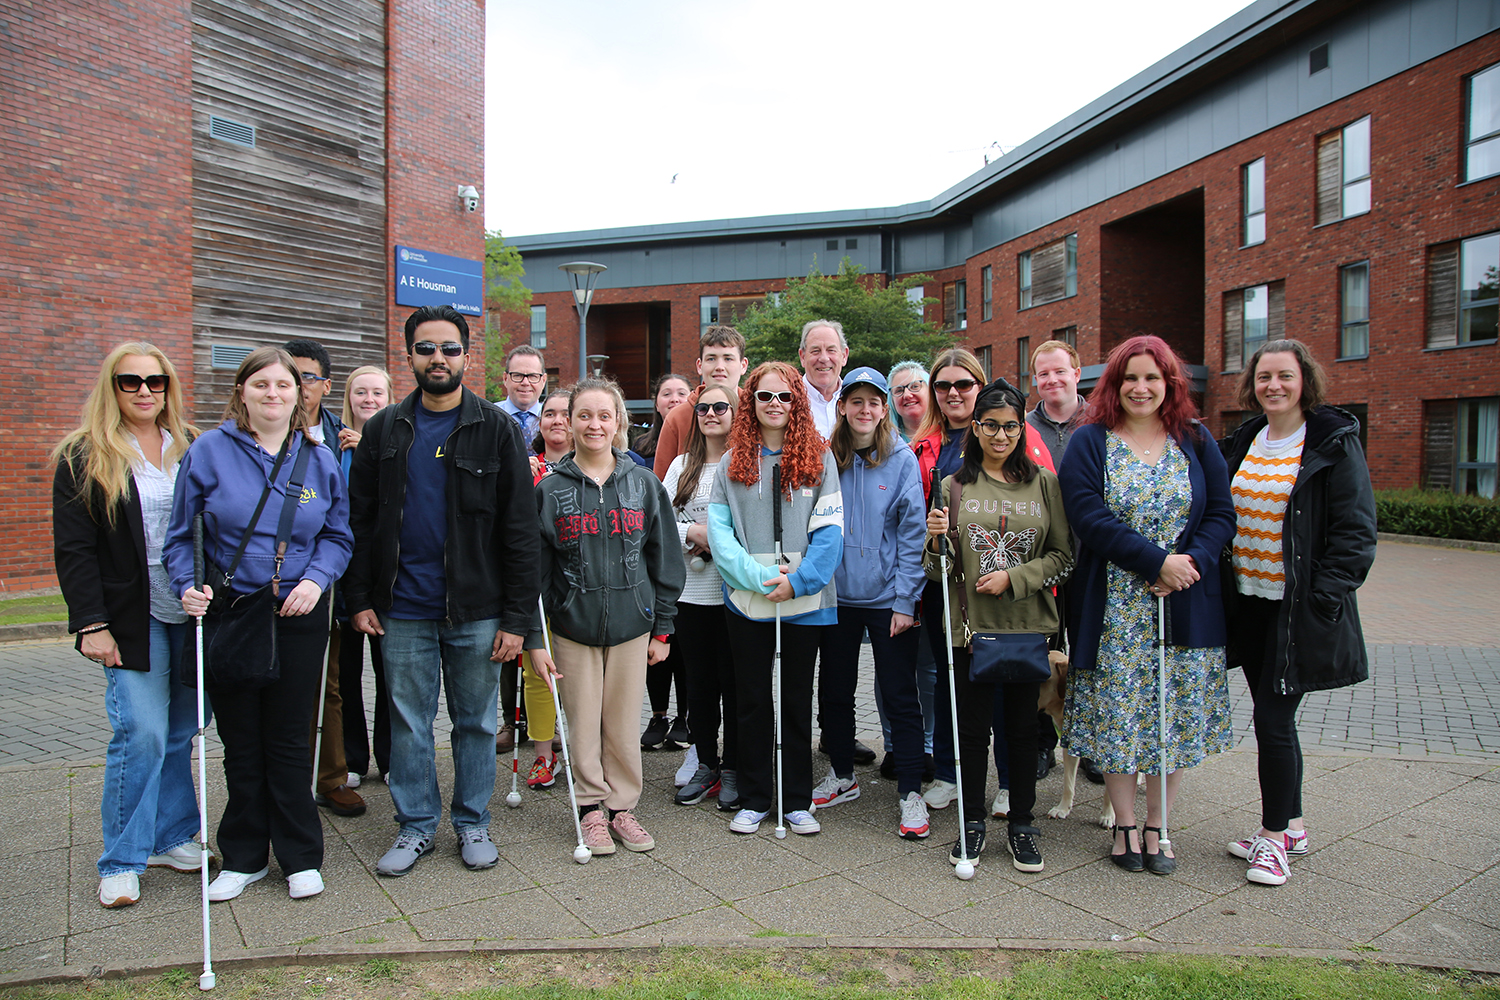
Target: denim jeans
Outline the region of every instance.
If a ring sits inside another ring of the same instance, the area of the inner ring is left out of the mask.
[[[402,833],[434,836],[442,809],[437,780],[433,729],[440,683],[444,690],[452,726],[451,743],[455,774],[450,817],[456,831],[488,827],[491,818],[488,803],[494,791],[496,772],[496,702],[499,694],[500,664],[489,660],[499,619],[485,619],[447,627],[439,620],[405,620],[382,616],[382,645],[391,711],[391,768],[387,777]]]
[[[200,828],[191,762],[192,740],[197,728],[196,691],[172,681],[173,668],[190,625],[166,624],[153,618],[150,623],[150,671],[106,667],[106,710],[114,733],[107,748],[101,809],[104,850],[97,864],[100,876],[145,872],[148,857],[190,842]]]

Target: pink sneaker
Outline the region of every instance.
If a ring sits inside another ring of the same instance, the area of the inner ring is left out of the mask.
[[[652,850],[655,845],[654,839],[644,829],[629,809],[617,813],[609,823],[609,828],[627,849],[634,852],[643,852]]]
[[[609,855],[615,852],[615,845],[610,833],[610,825],[602,806],[585,814],[581,820],[583,841],[593,856]]]
[[[1268,838],[1256,837],[1250,855],[1246,876],[1247,880],[1253,883],[1268,885],[1282,885],[1288,880],[1289,868],[1286,851],[1282,844]]]
[[[1309,851],[1308,831],[1288,831],[1286,834],[1285,852],[1289,858],[1299,857],[1307,855]],[[1249,837],[1230,843],[1227,848],[1229,855],[1245,860],[1249,860],[1255,840],[1259,834],[1254,834]]]

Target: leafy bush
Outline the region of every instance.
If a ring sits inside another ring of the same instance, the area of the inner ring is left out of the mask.
[[[1383,532],[1407,535],[1490,542],[1500,542],[1500,498],[1487,499],[1442,491],[1411,488],[1403,490],[1384,490],[1375,492],[1378,529]]]

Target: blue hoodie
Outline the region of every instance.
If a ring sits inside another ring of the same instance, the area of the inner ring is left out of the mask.
[[[856,452],[849,469],[839,473],[844,507],[843,558],[834,578],[839,605],[890,610],[913,617],[926,580],[922,567],[922,549],[926,533],[926,513],[918,461],[908,446],[898,441],[891,455],[880,466],[872,467]]]
[[[175,595],[182,595],[193,583],[192,519],[199,512],[205,513],[205,557],[223,570],[229,566],[276,460],[231,420],[197,438],[183,459],[177,477],[172,515],[163,554]],[[237,593],[249,593],[270,582],[273,575],[275,540],[287,485],[301,447],[313,447],[281,572],[282,596],[303,579],[313,580],[325,592],[345,571],[353,548],[353,536],[348,524],[349,505],[345,481],[334,453],[297,433],[238,567],[232,588]]]

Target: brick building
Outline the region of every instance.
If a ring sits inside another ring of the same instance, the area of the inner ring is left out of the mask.
[[[391,272],[397,244],[475,260],[483,257],[482,214],[467,212],[456,191],[482,182],[484,0],[160,0],[127,6],[90,0],[0,0],[0,155],[7,167],[0,191],[0,317],[13,360],[0,375],[0,531],[8,541],[0,560],[0,592],[53,584],[50,519],[52,469],[46,453],[75,423],[102,356],[124,339],[148,339],[173,359],[199,427],[216,426],[238,363],[254,347],[309,336],[331,349],[335,394],[352,367],[387,363],[402,393],[414,385],[405,366],[401,326],[410,309],[395,305]],[[475,337],[475,362],[482,373],[483,337]]]
[[[1262,0],[929,202],[892,208],[518,237],[535,297],[530,331],[521,317],[498,318],[509,335],[547,344],[548,362],[567,380],[577,371],[577,322],[559,263],[580,258],[607,264],[589,318],[589,352],[610,355],[609,368],[635,397],[663,370],[691,371],[700,325],[784,287],[786,277],[806,274],[816,253],[825,268],[844,255],[887,279],[926,272],[933,318],[958,331],[996,374],[1018,377],[1031,347],[1051,337],[1072,341],[1083,356],[1087,386],[1111,347],[1138,331],[1160,333],[1191,363],[1211,430],[1221,434],[1240,419],[1233,393],[1243,362],[1263,337],[1294,336],[1307,342],[1331,372],[1333,401],[1362,417],[1376,487],[1427,486],[1494,495],[1500,430],[1500,351],[1496,337],[1500,245],[1500,7],[1475,0]]]

